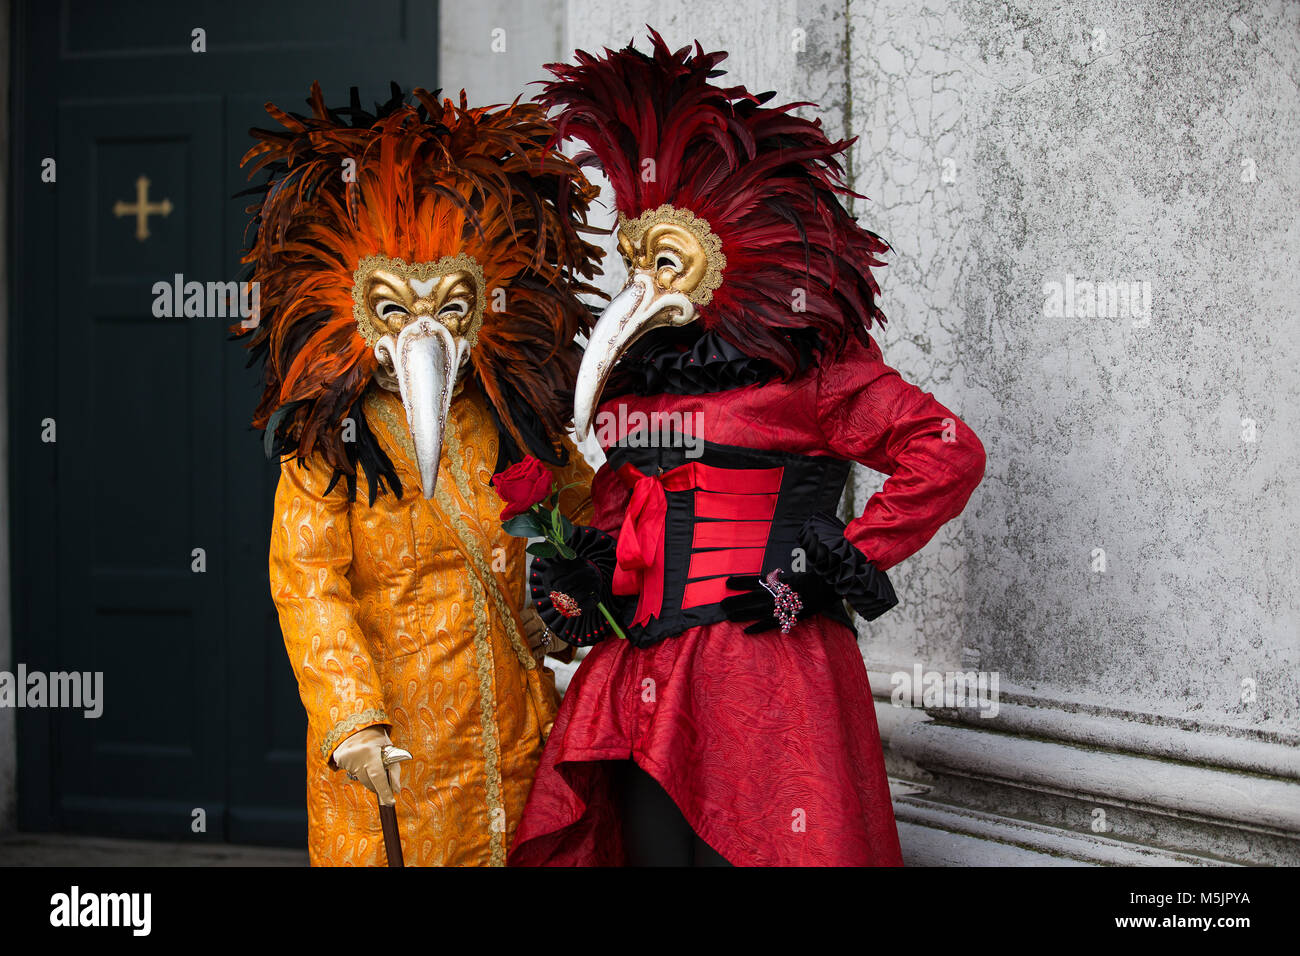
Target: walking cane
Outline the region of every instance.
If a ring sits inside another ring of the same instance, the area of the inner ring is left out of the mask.
[[[375,793],[384,840],[388,867],[404,867],[404,862],[395,805],[387,806],[379,802],[379,795]],[[390,766],[412,758],[412,753],[388,744],[381,750],[381,757],[385,770]]]

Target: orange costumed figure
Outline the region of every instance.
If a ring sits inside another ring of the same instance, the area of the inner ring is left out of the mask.
[[[566,492],[561,507],[579,520],[589,515],[589,468],[563,436],[580,355],[572,340],[592,319],[577,295],[588,291],[600,252],[582,238],[593,189],[574,165],[550,146],[553,130],[533,104],[475,110],[418,89],[365,111],[354,92],[349,108],[329,109],[314,85],[305,116],[266,107],[283,130],[259,130],[243,164],[267,175],[251,208],[254,240],[244,259],[260,287],[260,318],[248,345],[264,368],[265,390],[253,420],[281,464],[270,547],[270,584],[307,717],[309,857],[317,865],[381,865],[388,862],[376,804],[396,804],[403,854],[411,865],[502,865],[558,703],[552,674],[541,665],[544,629],[524,602],[524,543],[502,530],[492,473],[531,454],[547,463]]]

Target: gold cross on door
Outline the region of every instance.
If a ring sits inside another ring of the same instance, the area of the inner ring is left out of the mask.
[[[138,241],[145,241],[149,236],[148,217],[153,214],[159,214],[164,217],[168,216],[173,208],[169,199],[165,198],[159,203],[148,202],[148,194],[151,180],[141,175],[136,181],[136,201],[133,205],[120,200],[115,203],[113,211],[117,218],[134,215],[136,219],[136,228],[135,235]]]

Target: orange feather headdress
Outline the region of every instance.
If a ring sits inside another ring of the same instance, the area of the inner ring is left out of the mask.
[[[551,147],[556,135],[540,107],[522,102],[496,109],[467,107],[463,92],[459,106],[419,88],[411,104],[394,83],[390,101],[363,111],[354,88],[350,108],[326,108],[318,83],[311,86],[309,116],[265,107],[284,130],[250,130],[258,141],[241,160],[252,176],[264,170],[267,180],[248,192],[262,195],[249,210],[255,236],[243,259],[260,288],[260,319],[249,341],[252,362],[263,361],[265,387],[252,424],[265,430],[267,453],[322,458],[355,497],[357,465],[367,473],[372,503],[386,484],[402,495],[393,466],[367,427],[361,399],[378,365],[353,316],[353,279],[361,259],[380,254],[416,264],[467,253],[482,267],[486,306],[469,366],[499,425],[503,459],[530,454],[555,463],[564,458],[557,441],[569,418],[573,384],[581,355],[573,336],[589,327],[593,316],[577,295],[597,291],[585,281],[598,274],[599,248],[585,240],[588,206],[598,192],[570,160]],[[350,417],[356,425],[355,441],[343,441],[341,423]]]

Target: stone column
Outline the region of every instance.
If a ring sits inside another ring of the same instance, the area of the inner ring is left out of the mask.
[[[957,410],[980,433],[988,452],[988,474],[962,519],[892,575],[904,605],[862,633],[882,700],[896,671],[977,669],[999,674],[1001,705],[995,717],[935,705],[925,713],[881,707],[893,771],[917,785],[896,801],[905,850],[911,862],[1300,862],[1298,567],[1295,546],[1300,455],[1294,434],[1300,333],[1293,317],[1300,246],[1295,213],[1300,192],[1300,10],[1288,5],[1143,2],[947,4],[851,0],[849,29],[856,188],[873,198],[857,212],[895,245],[884,283],[885,358]],[[860,475],[859,500],[877,487],[876,476]]]

